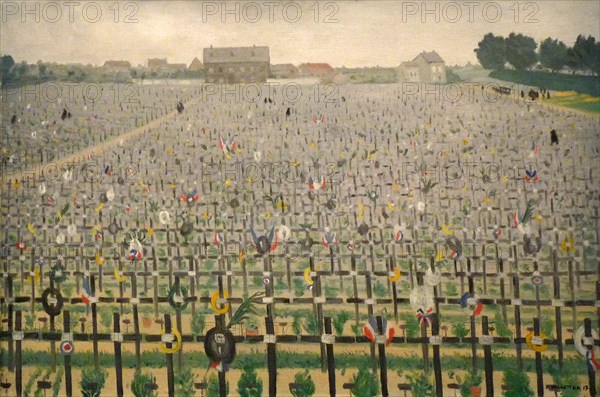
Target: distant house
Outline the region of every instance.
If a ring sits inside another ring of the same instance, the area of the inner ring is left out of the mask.
[[[153,71],[159,71],[165,69],[166,69],[167,65],[168,65],[166,57],[162,59],[158,58],[151,58],[153,59],[148,59],[148,68]]]
[[[270,74],[270,60],[269,47],[263,46],[244,47],[214,48],[212,46],[203,50],[203,60],[205,72],[205,81],[208,83],[223,83],[227,84],[248,83],[265,83]]]
[[[335,73],[335,69],[326,63],[303,63],[298,68],[301,76],[306,77],[319,77],[330,76]]]
[[[111,61],[106,61],[103,66],[104,68],[109,69],[113,71],[127,71],[131,69],[131,65],[130,62],[126,61],[117,61],[109,60]]]
[[[436,51],[431,52],[422,52],[410,62],[402,62],[398,69],[398,76],[400,81],[405,82],[445,83],[447,82],[445,62]]]
[[[204,70],[204,66],[200,60],[199,60],[196,56],[187,68],[187,70],[191,72],[195,72]]]
[[[298,68],[292,64],[277,64],[271,66],[271,73],[272,77],[277,79],[282,78],[290,78],[297,77],[299,73]]]

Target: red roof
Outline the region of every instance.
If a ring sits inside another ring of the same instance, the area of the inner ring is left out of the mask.
[[[306,64],[302,64],[298,67],[304,72],[313,73],[329,73],[334,72],[334,68],[332,68],[329,64],[325,63],[304,63]]]

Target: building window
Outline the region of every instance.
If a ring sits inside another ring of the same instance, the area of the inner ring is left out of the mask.
[[[221,67],[218,68],[219,73],[222,73],[223,72],[223,68]]]

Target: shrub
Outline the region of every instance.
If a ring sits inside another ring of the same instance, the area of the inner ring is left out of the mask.
[[[156,379],[149,373],[143,373],[139,370],[136,370],[130,387],[132,394],[136,397],[156,397],[157,393],[154,391],[154,386]]]
[[[465,338],[470,332],[470,331],[467,327],[466,329],[465,325],[461,322],[452,325],[452,331],[455,336],[459,338],[459,339],[462,344],[463,338]]]
[[[208,380],[206,396],[209,397],[218,397],[220,396],[219,389],[219,385],[218,378],[217,376],[213,374]],[[229,395],[229,382],[227,382],[226,385],[226,389],[225,396]]]
[[[256,371],[254,367],[246,366],[243,370],[243,372],[238,383],[237,390],[240,396],[241,397],[261,397],[263,388],[262,380],[257,377]]]
[[[406,376],[408,380],[411,385],[411,392],[414,397],[428,397],[433,396],[433,387],[431,383],[429,378],[425,372],[416,372]]]
[[[101,391],[104,386],[106,375],[106,371],[99,371],[94,368],[86,368],[82,370],[82,374],[80,384],[81,392],[84,397],[99,397]]]
[[[494,322],[497,334],[501,337],[510,337],[512,336],[512,332],[507,326],[505,323],[503,318],[500,312],[496,312],[495,316],[494,317]]]
[[[191,323],[191,329],[193,334],[196,335],[201,335],[202,332],[205,326],[205,314],[201,312],[197,312],[193,317]]]
[[[401,315],[401,319],[406,323],[406,336],[409,337],[417,337],[419,334],[420,326],[418,321],[415,316],[414,316],[407,313]]]
[[[294,397],[310,397],[314,395],[315,391],[315,384],[310,375],[307,369],[303,372],[300,372],[295,374],[294,380],[297,386],[298,387],[291,391]]]
[[[475,387],[479,386],[482,382],[482,378],[477,369],[473,369],[466,373],[465,379],[461,382],[461,378],[457,376],[457,381],[460,385],[460,389],[461,397],[471,397],[471,387]]]
[[[335,329],[336,334],[338,335],[342,335],[345,323],[350,319],[350,314],[346,311],[341,311],[334,316],[332,320],[333,325]]]
[[[512,368],[509,368],[504,371],[503,382],[507,388],[502,395],[505,397],[533,397],[534,393],[529,384],[529,379],[524,371],[520,371]]]
[[[195,376],[192,371],[188,367],[179,372],[175,376],[175,395],[182,397],[194,397],[195,391],[194,382]]]
[[[354,384],[351,392],[353,396],[360,397],[372,397],[376,396],[379,392],[379,385],[378,381],[375,376],[368,371],[366,367],[360,368],[358,373],[354,374],[350,382]]]

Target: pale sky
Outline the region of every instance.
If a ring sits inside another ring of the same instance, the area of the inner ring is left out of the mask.
[[[0,53],[12,55],[15,61],[102,64],[107,60],[128,60],[134,65],[146,64],[148,58],[167,58],[170,63],[190,63],[194,57],[202,58],[202,49],[209,46],[236,46],[269,45],[272,63],[328,62],[333,66],[397,66],[400,62],[414,58],[419,52],[435,50],[451,65],[477,61],[473,49],[487,32],[505,36],[513,31],[532,36],[538,42],[550,36],[572,45],[578,34],[592,35],[600,40],[600,1],[455,1],[306,1],[258,0],[254,2],[216,1],[142,1],[122,2],[104,1],[46,2],[28,1],[25,10],[22,2],[1,0],[0,33]],[[123,23],[129,14],[135,23]],[[233,11],[225,15],[225,8]],[[432,12],[425,15],[425,7]]]

